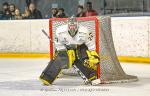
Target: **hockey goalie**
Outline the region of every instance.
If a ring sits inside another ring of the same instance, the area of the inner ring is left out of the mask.
[[[78,24],[78,22],[75,17],[70,17],[72,18],[69,18],[66,25],[59,26],[56,30],[54,43],[56,51],[55,50],[55,54],[53,58],[49,63],[40,76],[40,80],[42,81],[44,85],[50,85],[56,80],[62,69],[68,69],[73,67],[77,71],[84,81],[86,85],[87,84],[96,85],[100,83],[100,79],[97,78],[97,67],[100,60],[99,56],[95,50],[95,44],[94,37],[91,32],[88,31],[88,28]]]

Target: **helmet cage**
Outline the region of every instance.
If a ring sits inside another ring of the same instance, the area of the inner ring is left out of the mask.
[[[69,17],[68,24],[68,30],[69,34],[73,37],[77,34],[78,30],[78,23],[75,17],[71,17],[70,19]]]

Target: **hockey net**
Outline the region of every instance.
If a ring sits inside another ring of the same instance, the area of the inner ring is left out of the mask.
[[[81,25],[88,28],[89,31],[92,32],[93,35],[95,39],[94,40],[96,46],[95,50],[99,53],[100,59],[100,63],[97,70],[97,74],[98,78],[100,78],[102,83],[108,83],[121,82],[125,82],[134,81],[138,80],[136,76],[128,75],[124,72],[120,64],[116,55],[115,49],[114,47],[112,35],[111,30],[111,21],[110,17],[104,16],[100,16],[102,17],[85,17],[77,18],[78,22],[79,22],[79,26]],[[67,24],[67,18],[54,18],[49,20],[50,32],[50,58],[52,58],[54,53],[55,47],[54,49],[53,39],[55,39],[55,32],[58,27],[63,25]],[[77,71],[76,73],[75,70],[71,69],[64,69],[63,72],[63,74],[68,75],[77,75]]]

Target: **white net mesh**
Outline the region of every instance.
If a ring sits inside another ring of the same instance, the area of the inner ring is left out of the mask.
[[[97,46],[98,44],[100,59],[100,73],[97,74],[100,74],[100,78],[103,84],[104,83],[122,82],[125,82],[134,81],[138,80],[136,76],[126,75],[121,66],[116,55],[116,54],[113,42],[111,31],[111,22],[110,17],[86,17],[85,19],[83,18],[78,18],[79,25],[81,25],[87,27],[89,31],[93,33],[95,39],[96,38],[98,38],[98,41],[95,40],[95,42],[100,43],[95,45]],[[67,19],[54,19],[50,20],[50,22],[52,24],[52,28],[53,40],[55,37],[55,32],[57,27],[62,25],[67,24]],[[63,69],[63,74],[68,75],[77,75],[77,73],[72,69],[65,69],[64,71]],[[97,36],[95,35],[98,30],[99,30],[99,36]],[[99,25],[97,28],[96,25]],[[98,22],[95,21],[97,20]],[[51,52],[50,54],[52,55]]]

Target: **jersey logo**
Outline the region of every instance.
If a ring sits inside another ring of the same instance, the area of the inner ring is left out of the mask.
[[[94,36],[93,35],[92,33],[89,33],[89,35],[88,39],[91,41],[92,41]]]
[[[68,38],[64,38],[62,43],[67,44],[70,42],[66,39]]]

